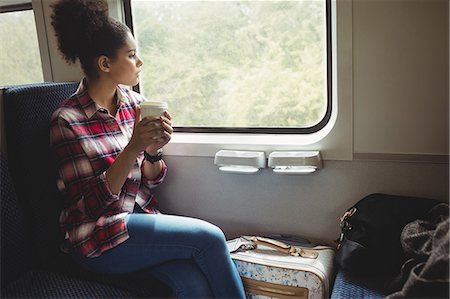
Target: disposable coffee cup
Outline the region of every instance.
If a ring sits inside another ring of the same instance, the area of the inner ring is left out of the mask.
[[[168,111],[168,105],[166,102],[158,101],[145,101],[140,104],[141,111],[141,115],[143,118],[146,117],[152,117],[157,118],[164,114],[165,111]]]

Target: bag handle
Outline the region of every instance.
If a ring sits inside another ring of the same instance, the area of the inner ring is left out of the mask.
[[[337,243],[337,249],[339,249],[344,238],[346,232],[352,229],[352,225],[347,221],[348,218],[352,216],[356,213],[357,209],[356,207],[352,207],[352,208],[346,211],[342,217],[340,217],[340,226],[341,232],[339,238],[335,240],[335,243]]]
[[[269,247],[281,252],[289,254],[293,256],[299,256],[305,258],[316,259],[319,253],[314,250],[306,250],[300,247],[295,247],[279,241],[267,238],[256,236],[243,236],[243,238],[256,244],[257,245],[261,245]]]

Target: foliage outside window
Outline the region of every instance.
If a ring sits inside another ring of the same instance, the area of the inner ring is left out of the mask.
[[[135,35],[139,45],[139,53],[144,62],[140,91],[149,98],[167,100],[176,126],[187,127],[230,128],[307,128],[315,125],[323,119],[327,110],[327,55],[326,2],[317,0],[303,1],[131,1]]]
[[[0,86],[20,84],[43,82],[43,76],[34,15],[32,10],[22,10],[20,11],[4,12],[0,14],[0,46],[0,67],[2,71],[0,73]]]

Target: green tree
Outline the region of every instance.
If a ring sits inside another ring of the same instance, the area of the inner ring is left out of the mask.
[[[202,2],[198,1],[178,2],[133,2],[136,35],[145,66],[142,80],[143,92],[147,97],[168,100],[176,125],[200,126],[249,127],[305,127],[314,125],[323,117],[326,107],[326,76],[324,14],[324,1],[234,1]]]

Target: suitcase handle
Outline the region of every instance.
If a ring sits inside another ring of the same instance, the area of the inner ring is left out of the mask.
[[[284,243],[277,240],[256,236],[243,236],[243,238],[254,243],[253,244],[266,246],[291,255],[294,256],[299,256],[305,258],[316,259],[318,256],[318,252],[311,250],[306,250],[300,247],[295,247]]]

